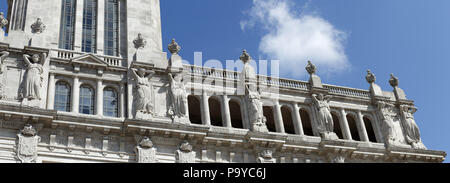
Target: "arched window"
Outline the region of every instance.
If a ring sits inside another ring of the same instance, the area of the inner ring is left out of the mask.
[[[191,96],[188,97],[188,102],[189,114],[190,122],[194,124],[202,124],[202,118],[200,106],[201,106],[200,103],[199,99],[196,97],[191,95]]]
[[[355,118],[349,114],[349,115],[346,116],[350,130],[352,137],[352,139],[356,141],[360,141],[360,135],[359,137],[358,129],[356,123]]]
[[[336,114],[332,112],[332,114],[331,112],[333,120],[334,126],[334,131],[337,135],[340,138],[338,139],[343,139],[343,134],[341,129],[340,122],[338,115],[336,115]]]
[[[306,110],[302,109],[300,111],[301,121],[302,119],[302,125],[304,130],[304,134],[308,136],[314,136],[313,129],[312,130],[312,125],[310,117],[310,115]]]
[[[366,117],[363,118],[366,129],[369,139],[370,142],[372,142],[376,143],[377,141],[375,134],[375,132],[373,126],[373,125],[370,119]]]
[[[55,86],[55,97],[54,106],[55,110],[60,111],[69,112],[71,111],[70,106],[71,102],[70,104],[71,98],[70,99],[71,93],[71,89],[70,85],[65,82],[59,81],[61,82],[57,82]]]
[[[119,37],[118,33],[119,29],[119,7],[118,0],[105,0],[105,22],[104,27],[105,25],[104,32],[104,51],[105,55],[116,56],[118,56],[118,48],[119,50],[118,41]]]
[[[83,114],[88,114],[92,115],[94,114],[95,104],[94,106],[95,99],[95,95],[94,97],[95,92],[92,88],[86,85],[82,85],[80,88],[79,105],[79,112]]]
[[[60,48],[62,49],[73,50],[74,39],[75,25],[75,15],[76,8],[75,10],[76,4],[76,0],[63,0],[62,3],[62,9],[60,34],[59,47]]]
[[[105,88],[103,92],[103,114],[104,116],[113,117],[118,117],[118,95],[116,90],[112,88]]]
[[[97,0],[84,0],[83,15],[83,21],[82,42],[82,51],[85,52],[92,53],[96,53],[97,45]]]
[[[267,127],[270,132],[276,132],[276,129],[274,117],[273,107],[269,106],[264,106],[263,109],[263,115],[264,115],[266,119],[266,123]]]
[[[231,119],[233,129],[234,128],[243,128],[243,123],[241,109],[239,102],[238,102],[234,100],[230,100],[229,104]]]
[[[221,105],[220,101],[213,97],[212,97],[208,99],[209,104],[209,108],[210,114],[211,125],[216,126],[223,126],[222,116],[221,109]]]
[[[290,108],[285,106],[282,106],[281,109],[283,122],[286,134],[295,134],[295,127],[294,129],[292,114]]]

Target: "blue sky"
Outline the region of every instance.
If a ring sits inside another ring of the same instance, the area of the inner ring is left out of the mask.
[[[370,88],[364,79],[367,69],[371,69],[377,76],[377,83],[385,90],[393,90],[388,83],[390,73],[394,73],[400,80],[400,87],[404,89],[409,99],[413,99],[419,110],[415,116],[421,130],[423,142],[430,149],[450,152],[450,122],[444,114],[449,114],[449,108],[446,104],[450,102],[450,78],[447,73],[450,66],[450,5],[449,0],[435,0],[431,1],[421,0],[338,0],[278,0],[278,2],[287,2],[286,6],[271,6],[267,9],[262,5],[249,0],[161,0],[163,44],[167,45],[173,37],[182,47],[181,55],[192,63],[195,50],[203,52],[203,60],[216,59],[224,61],[228,59],[237,59],[245,47],[254,58],[269,59],[280,59],[280,64],[290,67],[281,71],[281,76],[296,79],[305,80],[309,79],[303,72],[308,59],[318,63],[319,73],[324,83],[366,89]],[[315,40],[300,41],[315,31],[327,46],[314,47]],[[274,48],[264,44],[267,40],[282,43]],[[274,15],[270,15],[272,9],[288,10]],[[0,11],[6,12],[5,0],[1,0]],[[292,39],[294,43],[285,40],[285,35]],[[261,0],[265,2],[275,2],[275,0]],[[282,30],[287,24],[289,29]],[[260,16],[256,16],[259,11]]]

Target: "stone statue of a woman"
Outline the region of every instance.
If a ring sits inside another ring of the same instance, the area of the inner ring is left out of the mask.
[[[400,112],[403,118],[404,122],[404,130],[407,143],[411,145],[414,149],[427,149],[424,145],[421,140],[420,133],[419,129],[416,123],[413,115],[417,110],[416,108],[403,105],[401,106],[400,107],[401,111]]]
[[[5,88],[4,79],[5,73],[3,72],[6,72],[6,65],[2,62],[9,56],[9,52],[5,51],[1,51],[3,52],[0,52],[0,99],[2,99],[6,97],[5,92],[6,86]]]
[[[174,76],[170,73],[168,74],[169,78],[170,87],[171,107],[171,116],[174,118],[182,118],[187,116],[187,107],[186,109],[187,103],[187,96],[184,83],[183,83],[182,79],[182,75],[179,74]]]
[[[318,117],[319,125],[320,132],[333,132],[334,128],[334,124],[330,109],[329,102],[331,98],[331,96],[325,96],[322,94],[316,95],[318,94],[313,94],[312,97],[318,113]]]
[[[258,92],[255,84],[246,84],[246,94],[247,106],[249,117],[250,123],[253,127],[253,131],[256,132],[264,132],[262,133],[268,132],[267,126],[265,122],[266,122],[261,110],[262,110],[262,105],[260,101],[260,95],[259,90]]]
[[[144,114],[148,114],[152,115],[153,113],[152,97],[151,87],[149,79],[155,74],[153,72],[148,75],[146,75],[146,70],[142,68],[141,68],[137,71],[134,69],[132,69],[132,73],[136,82],[136,93],[135,98],[136,116],[140,113]]]
[[[36,100],[41,100],[41,90],[43,86],[44,74],[44,70],[43,66],[45,63],[47,56],[46,52],[41,54],[33,54],[32,56],[25,54],[23,57],[26,64],[27,70],[27,72],[24,79],[24,82],[22,90],[22,98],[29,101]]]

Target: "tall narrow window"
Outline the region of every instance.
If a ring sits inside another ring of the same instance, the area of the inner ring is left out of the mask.
[[[54,106],[55,110],[60,111],[66,112],[70,112],[70,105],[71,87],[65,82],[57,82],[55,86],[55,101]]]
[[[118,50],[119,48],[118,43],[119,21],[119,7],[118,0],[105,0],[105,26],[104,31],[105,29],[104,36],[104,51],[105,55],[116,56],[118,56]]]
[[[116,90],[112,88],[106,88],[104,91],[103,98],[104,102],[103,103],[103,110],[104,116],[113,117],[118,117],[118,96]]]
[[[83,114],[88,114],[92,115],[94,114],[94,110],[95,104],[94,106],[95,98],[94,93],[95,95],[94,89],[91,88],[91,87],[84,85],[80,87],[79,106],[79,112]]]
[[[96,53],[96,46],[97,38],[96,40],[97,32],[97,0],[84,0],[83,17],[83,25],[82,46],[82,51],[85,52],[92,53]]]
[[[75,19],[76,4],[76,0],[63,0],[62,5],[62,9],[61,24],[60,33],[59,48],[63,49],[72,50],[73,50],[74,41]]]

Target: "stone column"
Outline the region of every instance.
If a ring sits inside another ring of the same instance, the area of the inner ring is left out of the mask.
[[[361,111],[359,111],[357,112],[358,118],[357,123],[360,136],[362,141],[367,142],[369,142],[369,140],[366,128],[364,122],[363,117]]]
[[[79,91],[80,87],[78,75],[73,78],[72,95],[72,107],[71,111],[74,113],[79,113]]]
[[[281,111],[281,107],[278,101],[275,104],[274,108],[275,118],[275,124],[277,132],[281,133],[285,133],[284,125]]]
[[[342,121],[340,125],[341,125],[341,128],[343,132],[343,135],[344,139],[348,140],[352,140],[352,137],[349,126],[346,116],[347,115],[345,111],[345,109],[341,108],[340,111],[341,121]]]
[[[104,32],[105,14],[105,0],[97,0],[97,7],[98,5],[97,12],[98,10],[97,19],[97,54],[103,55],[104,53]]]
[[[201,110],[203,115],[202,116],[203,119],[202,120],[204,125],[211,126],[210,114],[209,109],[209,105],[208,101],[209,97],[205,91],[203,91],[202,96],[202,103]]]
[[[223,95],[222,98],[222,113],[224,117],[223,118],[225,122],[224,125],[225,127],[232,128],[231,116],[230,111],[229,104],[229,100],[227,95]]]
[[[50,71],[49,75],[48,88],[47,107],[48,110],[53,110],[54,108],[55,89],[55,77],[54,73],[51,73]]]
[[[300,108],[297,103],[293,104],[294,108],[293,115],[294,113],[294,125],[296,134],[303,135],[304,135],[304,131],[303,129],[302,122],[300,114]]]
[[[103,116],[103,84],[101,79],[98,79],[97,82],[97,87],[96,92],[97,90],[96,97],[96,115]]]
[[[74,45],[74,51],[82,52],[81,51],[82,43],[83,25],[83,14],[84,4],[84,0],[76,0],[76,7],[75,22],[75,26]]]
[[[124,111],[125,105],[125,88],[124,83],[120,83],[122,84],[118,87],[120,87],[119,102],[119,116],[120,118],[124,118],[125,116],[125,109]]]

